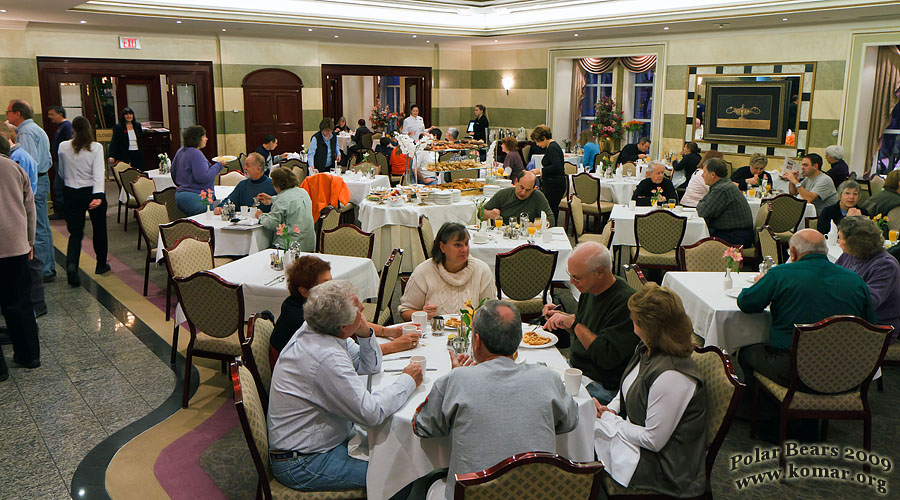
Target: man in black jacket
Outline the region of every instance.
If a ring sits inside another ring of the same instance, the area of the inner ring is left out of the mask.
[[[619,155],[617,162],[617,164],[634,163],[639,159],[643,159],[647,157],[647,153],[649,150],[651,141],[649,137],[643,137],[635,144],[628,144],[624,146]]]

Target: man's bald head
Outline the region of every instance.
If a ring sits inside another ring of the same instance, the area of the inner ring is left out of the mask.
[[[794,261],[808,254],[827,254],[827,248],[824,236],[816,230],[812,229],[802,229],[794,234],[790,240],[790,249],[792,252],[792,260]]]
[[[524,200],[530,197],[534,191],[535,187],[536,178],[533,172],[529,171],[525,171],[519,178],[515,186],[515,194],[520,200]]]

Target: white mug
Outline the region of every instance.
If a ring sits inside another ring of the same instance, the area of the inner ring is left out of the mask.
[[[581,387],[582,377],[582,372],[580,369],[572,368],[565,369],[565,386],[567,394],[575,396],[579,393]]]
[[[419,311],[412,313],[411,318],[412,323],[418,326],[422,333],[424,334],[428,326],[428,317],[427,312],[422,311]]]
[[[410,358],[410,362],[413,363],[418,364],[421,368],[424,376],[427,368],[427,364],[426,357],[421,355],[417,355]]]
[[[419,330],[419,328],[414,324],[408,324],[402,326],[402,334],[406,335],[407,334],[420,331]]]

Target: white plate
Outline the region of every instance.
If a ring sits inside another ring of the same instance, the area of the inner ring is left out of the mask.
[[[229,155],[221,155],[223,156],[218,156],[212,159],[213,162],[229,163],[237,159],[237,156]]]
[[[743,288],[734,288],[726,290],[725,289],[725,294],[728,296],[733,298],[737,298],[743,290]]]
[[[523,342],[520,343],[520,348],[533,349],[538,349],[550,347],[554,346],[558,342],[558,338],[553,334],[545,331],[541,328],[537,328],[534,332],[544,337],[550,338],[550,342],[542,345],[534,346],[526,344]],[[534,329],[534,325],[530,325],[522,324],[523,333],[531,331]]]

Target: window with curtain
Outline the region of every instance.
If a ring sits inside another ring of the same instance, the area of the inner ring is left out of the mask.
[[[386,76],[381,78],[381,101],[382,105],[387,107],[392,112],[403,113],[402,106],[400,83],[400,78],[396,76]]]
[[[613,71],[601,73],[586,73],[585,77],[584,98],[582,99],[579,132],[590,129],[596,115],[595,104],[602,97],[613,97]]]
[[[653,93],[653,87],[655,75],[655,70],[649,70],[638,73],[633,73],[633,84],[631,89],[632,115],[631,119],[643,122],[643,128],[636,134],[638,137],[651,135],[652,119]]]

